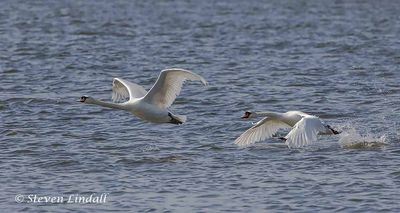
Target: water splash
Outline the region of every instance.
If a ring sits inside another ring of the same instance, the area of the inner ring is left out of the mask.
[[[339,143],[342,148],[358,149],[379,147],[383,146],[387,144],[386,139],[387,139],[386,135],[379,136],[369,133],[365,135],[361,135],[354,127],[351,127],[347,129],[344,129],[340,135]]]

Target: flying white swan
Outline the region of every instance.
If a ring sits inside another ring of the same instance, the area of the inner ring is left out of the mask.
[[[326,135],[339,134],[339,132],[335,130],[328,125],[324,124],[318,117],[298,111],[289,111],[285,113],[269,112],[246,112],[242,118],[265,117],[242,134],[235,140],[235,144],[242,146],[247,146],[254,143],[271,137],[281,128],[293,128],[285,137],[279,139],[285,140],[286,145],[290,148],[297,148],[315,142],[317,139],[317,135]]]
[[[112,91],[112,98],[113,102],[118,102],[129,98],[129,100],[122,103],[115,103],[105,102],[86,96],[82,96],[79,101],[85,103],[99,105],[105,107],[125,110],[144,120],[155,123],[166,123],[181,124],[186,121],[186,116],[174,114],[168,110],[178,95],[185,80],[200,81],[205,85],[208,85],[205,79],[199,75],[187,70],[173,68],[175,69],[170,69],[162,70],[157,80],[153,86],[148,92],[141,86],[131,82],[118,78],[113,78]]]

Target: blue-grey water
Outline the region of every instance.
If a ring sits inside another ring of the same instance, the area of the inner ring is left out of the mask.
[[[0,3],[0,208],[9,212],[322,212],[400,212],[400,86],[400,4],[396,1],[158,1],[21,1],[5,0]],[[187,82],[171,109],[175,113],[188,115],[188,123],[180,125],[146,123],[128,113],[75,102],[82,94],[105,100],[111,100],[111,84],[114,76],[140,84],[149,90],[161,70],[172,67],[186,68],[204,76],[210,83],[206,88],[198,82]],[[317,144],[302,149],[288,149],[279,139],[271,138],[247,148],[238,148],[232,142],[255,121],[239,119],[245,110],[263,110],[278,111],[299,110],[320,116],[327,123],[344,132],[338,136],[320,137]],[[105,203],[67,203],[31,202],[28,196],[99,195],[109,193]],[[15,201],[17,194],[22,196],[21,204]]]

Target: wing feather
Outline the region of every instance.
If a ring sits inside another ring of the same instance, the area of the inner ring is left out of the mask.
[[[307,117],[303,117],[300,121],[296,123],[292,130],[290,131],[286,137],[286,144],[287,144],[289,148],[298,148],[316,142],[318,133],[321,132],[325,131],[325,127],[324,125],[318,117],[312,116],[305,116]]]
[[[115,78],[113,79],[112,90],[112,98],[113,102],[118,102],[130,100],[134,98],[140,98],[146,95],[147,91],[141,86],[137,84],[119,78]]]
[[[208,85],[207,84],[206,80],[202,77],[190,71],[182,69],[165,69],[167,70],[162,70],[156,82],[143,99],[149,103],[154,104],[161,108],[167,108],[172,105],[172,104],[180,92],[183,84],[186,80],[201,81],[204,85]]]
[[[234,143],[242,147],[250,145],[259,141],[264,140],[271,137],[281,128],[289,128],[290,126],[280,121],[272,119],[268,117],[265,117],[249,129],[247,130],[236,139]]]

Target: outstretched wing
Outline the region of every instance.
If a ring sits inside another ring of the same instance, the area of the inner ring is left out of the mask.
[[[295,125],[285,138],[287,139],[285,143],[286,143],[289,148],[297,148],[316,142],[318,133],[321,132],[325,131],[325,127],[319,118],[314,116],[305,116],[298,122]]]
[[[146,95],[147,91],[141,86],[137,84],[118,78],[114,78],[113,80],[112,87],[112,98],[113,102],[117,102],[130,100],[134,98],[140,98]]]
[[[242,134],[236,139],[234,143],[240,146],[247,146],[259,141],[264,140],[271,137],[281,128],[290,128],[290,126],[280,121],[272,119],[268,117],[265,117],[249,129]]]
[[[185,80],[201,81],[204,85],[208,85],[207,84],[206,80],[202,77],[190,71],[182,69],[165,69],[167,70],[162,70],[156,82],[146,95],[143,100],[149,103],[154,104],[161,108],[167,108],[172,105],[172,104],[180,92],[183,84]]]

